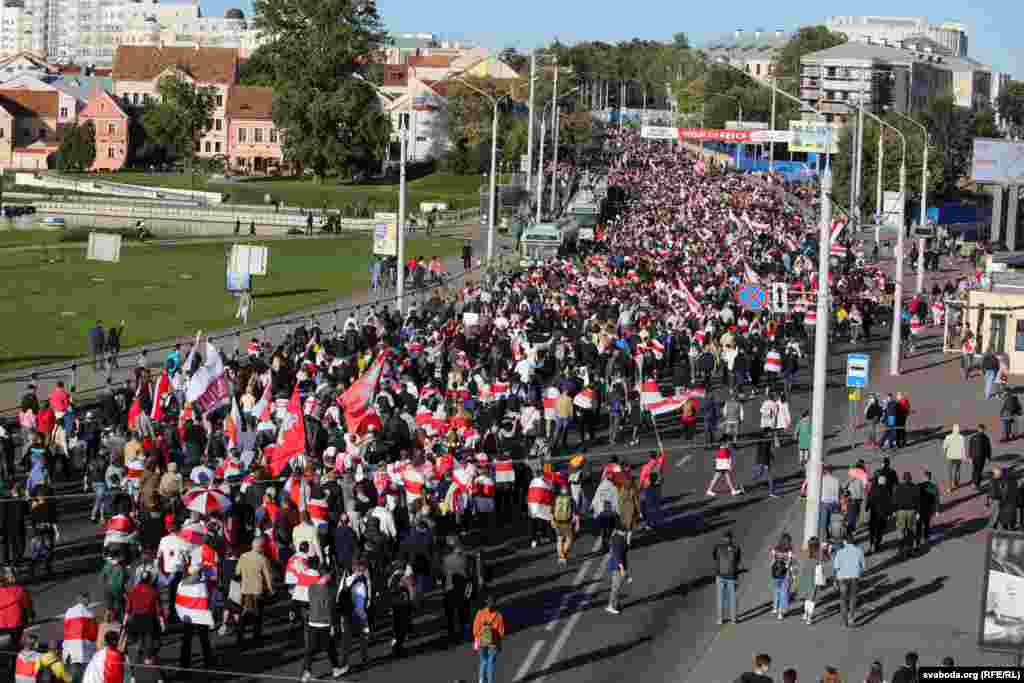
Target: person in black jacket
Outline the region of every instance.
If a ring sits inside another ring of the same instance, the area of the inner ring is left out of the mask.
[[[880,551],[883,543],[883,537],[892,513],[892,499],[890,491],[890,481],[885,475],[875,478],[874,483],[868,495],[866,503],[866,508],[869,515],[869,547],[867,555]]]
[[[713,552],[713,558],[717,566],[718,608],[718,624],[723,625],[727,609],[734,624],[737,622],[737,585],[742,555],[740,548],[735,544],[733,535],[731,531],[726,531],[722,542],[715,546]]]
[[[991,442],[986,432],[986,428],[984,424],[979,424],[977,432],[968,439],[968,455],[972,463],[972,482],[976,490],[980,490],[982,479],[987,462],[991,459]]]
[[[908,472],[904,472],[902,482],[897,485],[893,492],[893,504],[896,514],[896,523],[897,529],[900,534],[900,557],[906,559],[912,550],[916,534],[916,518],[921,502],[921,494],[920,489],[913,481],[912,475]]]
[[[26,530],[26,520],[30,511],[29,502],[20,486],[16,484],[10,492],[10,497],[0,501],[0,521],[2,521],[4,565],[16,566],[24,557]]]
[[[875,486],[881,485],[885,487],[890,498],[891,498],[895,486],[898,482],[898,476],[896,472],[891,466],[891,462],[889,458],[884,458],[882,466],[874,474],[872,478],[872,485]],[[884,484],[882,481],[884,478]]]
[[[305,651],[303,661],[302,680],[307,680],[312,677],[311,671],[313,659],[319,652],[326,650],[332,669],[332,676],[338,679],[348,671],[341,667],[334,635],[338,618],[336,599],[337,587],[329,571],[325,571],[320,580],[309,588],[309,604],[305,626]],[[320,559],[314,555],[307,560],[307,566],[314,571],[320,571]]]

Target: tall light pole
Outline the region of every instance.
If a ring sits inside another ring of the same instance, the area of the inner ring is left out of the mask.
[[[858,96],[857,146],[855,179],[855,201],[851,206],[850,214],[852,215],[855,228],[859,229],[862,215],[861,211],[863,172],[863,155],[864,119],[865,110],[864,105],[865,89],[862,72],[861,85]]]
[[[810,455],[807,465],[807,498],[804,529],[804,542],[820,533],[819,527],[821,488],[824,459],[824,440],[825,396],[827,388],[828,342],[828,328],[830,316],[829,287],[829,267],[832,212],[832,179],[830,166],[826,165],[821,184],[821,213],[819,225],[819,252],[817,298],[817,319],[815,327],[815,358],[813,372],[812,416],[812,437]]]
[[[544,174],[543,170],[544,158],[544,144],[546,132],[547,116],[546,118],[546,108],[541,120],[541,126],[538,171],[538,179],[536,193],[536,212],[535,223],[540,224],[542,217],[543,191],[543,186]]]
[[[553,121],[553,166],[550,203],[550,213],[554,214],[556,206],[556,197],[558,186],[558,150],[559,138],[558,95],[558,82],[559,70],[557,54],[554,59],[554,68],[555,66],[553,93],[553,111],[552,115]]]
[[[772,85],[771,108],[770,123],[769,127],[772,132],[769,144],[769,173],[774,173],[774,139],[776,108],[776,96],[775,77],[773,74],[772,79]]]
[[[488,100],[492,107],[492,135],[491,158],[489,192],[489,210],[487,252],[487,262],[490,263],[493,257],[496,205],[496,185],[497,173],[496,150],[498,127],[498,100],[494,97],[461,78],[456,78],[460,83]]]
[[[411,121],[411,115],[406,121],[406,126],[400,126],[400,176],[399,203],[397,221],[396,279],[397,283],[396,300],[396,306],[399,313],[404,313],[405,276],[404,269],[405,244],[404,223],[406,204],[406,165],[408,128]],[[410,92],[410,102],[412,97]]]
[[[537,51],[535,49],[531,51],[530,72],[529,105],[528,136],[527,153],[527,182],[526,186],[529,191],[532,181],[532,175],[534,124],[535,113],[534,106],[534,99],[536,75],[536,65]]]
[[[921,183],[921,194],[919,212],[919,224],[922,228],[926,225],[927,217],[927,192],[928,170],[928,159],[930,143],[930,134],[926,126],[914,119],[893,109],[893,113],[921,129],[924,137]],[[919,294],[923,292],[924,268],[924,238],[920,238],[916,289]]]
[[[903,270],[905,221],[901,221],[898,227],[893,316],[890,356],[890,376],[900,376],[900,355],[901,337],[903,278]],[[900,206],[904,206],[905,198],[906,168],[905,164],[906,154],[906,138],[900,133],[903,149],[903,161],[900,168],[900,185],[899,198]]]

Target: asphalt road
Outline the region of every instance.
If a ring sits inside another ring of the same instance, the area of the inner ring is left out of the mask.
[[[640,672],[658,679],[684,681],[717,632],[712,548],[727,528],[732,530],[750,566],[785,529],[799,539],[803,523],[796,501],[802,477],[793,445],[785,445],[778,455],[777,473],[787,478],[781,498],[768,498],[766,487],[751,484],[753,447],[739,449],[737,475],[747,494],[737,497],[722,495],[710,500],[704,493],[713,471],[711,451],[689,447],[676,436],[666,441],[670,456],[664,484],[664,526],[655,532],[636,534],[630,560],[634,582],[627,587],[622,615],[605,613],[608,585],[604,556],[595,556],[595,535],[587,531],[577,542],[568,568],[559,567],[552,544],[533,549],[516,533],[520,526],[506,525],[501,532],[510,540],[485,552],[494,579],[492,585],[508,624],[509,635],[498,661],[498,680],[608,682],[625,680]],[[476,679],[476,657],[468,644],[452,648],[440,639],[445,623],[439,596],[431,594],[415,622],[415,632],[406,659],[391,660],[387,627],[374,637],[369,669],[354,669],[345,680],[418,680],[429,683]],[[57,550],[54,579],[30,583],[39,618],[59,617],[83,588],[98,599],[99,535],[87,518],[88,504],[81,498],[62,515],[62,545]],[[251,673],[297,676],[301,667],[301,646],[285,634],[285,606],[279,605],[268,611],[266,646],[239,653],[232,638],[213,637],[219,669]],[[832,350],[827,425],[845,423],[845,347]],[[598,461],[615,453],[641,463],[656,444],[652,434],[636,449],[600,447],[589,456]],[[790,404],[794,422],[809,405],[809,367],[801,374],[802,386]],[[165,635],[161,656],[165,663],[176,663],[180,634]],[[756,432],[760,400],[746,403],[746,433]],[[60,637],[59,619],[36,629],[45,638]],[[748,581],[770,581],[766,576],[741,577],[740,613],[758,606],[742,604],[742,585]],[[313,668],[324,678],[330,669],[323,654]],[[833,446],[843,443],[841,435],[827,442]],[[750,653],[741,652],[736,655],[746,663]]]

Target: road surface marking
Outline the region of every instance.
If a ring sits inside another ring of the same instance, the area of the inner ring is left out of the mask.
[[[681,468],[691,461],[694,457],[694,454],[688,454],[681,458],[679,462],[676,465],[677,468]]]
[[[593,577],[595,579],[585,590],[585,598],[578,609],[565,625],[548,654],[541,668],[542,672],[548,671],[558,660],[561,653],[583,615],[583,610],[589,605],[590,599],[600,588],[603,582],[599,580],[606,569],[600,563]],[[543,683],[547,674],[543,674],[536,679],[535,683]]]
[[[543,640],[539,640],[534,643],[515,676],[513,680],[516,681],[520,681],[525,678],[539,654],[545,643]]]
[[[545,631],[550,632],[554,630],[558,623],[559,618],[568,608],[574,593],[568,593],[563,600],[555,617],[545,627]],[[595,558],[591,557],[582,564],[579,571],[573,581],[572,585],[576,587],[580,586],[589,572],[589,569]],[[601,538],[597,538],[590,553],[595,553],[599,551],[601,544]]]

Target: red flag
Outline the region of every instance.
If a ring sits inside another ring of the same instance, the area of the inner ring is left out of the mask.
[[[228,448],[238,448],[240,440],[241,420],[238,404],[236,399],[232,396],[231,411],[225,421],[224,431],[227,437]]]
[[[141,402],[140,398],[142,389],[142,384],[140,383],[128,412],[127,421],[129,430],[134,431],[138,429],[138,418],[142,413]]]
[[[381,377],[386,364],[386,357],[382,354],[371,366],[341,397],[339,401],[344,411],[347,424],[350,432],[357,433],[360,427],[373,412],[373,401]]]
[[[260,399],[255,406],[253,411],[257,416],[259,422],[266,422],[270,420],[273,404],[271,390],[272,381],[267,381]]]
[[[166,369],[161,375],[154,388],[153,399],[153,403],[150,416],[153,421],[158,422],[164,418],[163,401],[170,390],[170,380]]]
[[[305,451],[306,443],[304,420],[297,383],[287,409],[287,416],[280,428],[280,433],[277,446],[267,449],[266,453],[269,457],[271,472],[277,477],[293,457]]]

